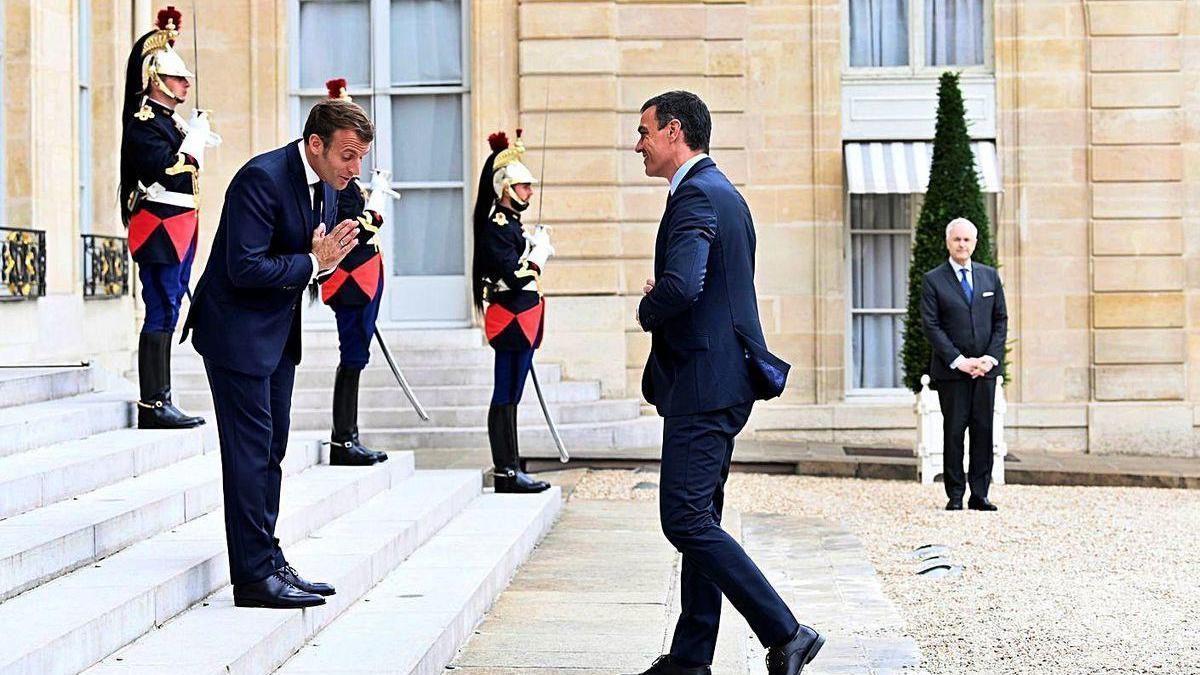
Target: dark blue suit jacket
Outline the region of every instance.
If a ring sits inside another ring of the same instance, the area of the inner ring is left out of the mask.
[[[1000,365],[992,369],[985,377],[991,379],[1003,374],[1007,325],[1007,313],[1004,291],[996,268],[971,261],[972,300],[969,304],[958,276],[948,261],[924,274],[920,309],[925,332],[932,348],[930,371],[932,380],[968,380],[971,376],[948,366],[959,354],[969,358],[991,355]]]
[[[301,296],[313,270],[310,257],[312,232],[316,225],[301,157],[296,141],[281,148],[254,157],[241,168],[230,183],[207,265],[197,286],[183,332],[183,340],[194,330],[193,343],[198,352],[216,365],[253,376],[268,376],[274,372],[284,353],[297,365],[301,356]],[[324,222],[332,228],[337,202],[336,191],[324,182]]]
[[[641,301],[637,312],[643,329],[652,333],[652,347],[642,379],[643,396],[665,417],[718,410],[746,402],[779,396],[785,385],[789,365],[768,352],[758,313],[754,279],[756,237],[748,204],[710,158],[695,163],[668,202],[657,233],[654,268],[655,286]]]

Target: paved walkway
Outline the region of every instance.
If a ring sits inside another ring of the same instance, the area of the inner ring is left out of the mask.
[[[1109,455],[1012,450],[1005,465],[1006,481],[1011,484],[1181,488],[1200,489],[1200,458]],[[910,448],[855,447],[814,443],[747,440],[738,440],[734,469],[819,476],[917,481],[917,463]],[[658,463],[661,451],[658,447],[589,451],[572,449],[574,459],[572,466],[588,465],[607,468],[616,468]],[[554,470],[558,465],[557,460],[540,459],[531,460],[531,467]],[[535,452],[530,456],[543,457]]]
[[[638,673],[667,648],[678,609],[678,567],[681,559],[660,533],[655,501],[571,501],[567,503],[560,521],[518,573],[452,666],[463,675],[545,675],[549,673]],[[908,673],[920,661],[916,644],[904,635],[899,614],[882,592],[860,543],[848,533],[824,523],[781,516],[741,516],[728,513],[725,527],[742,541],[802,619],[823,629],[830,641],[806,673]],[[720,675],[764,674],[763,651],[739,615],[727,604],[723,615],[714,672]]]

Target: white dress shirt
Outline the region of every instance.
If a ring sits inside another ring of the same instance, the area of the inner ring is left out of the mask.
[[[960,265],[951,257],[949,261],[955,276],[961,286],[962,272],[965,269],[967,282],[970,288],[974,291],[974,286],[972,262],[969,258],[966,265]],[[964,355],[960,354],[948,365],[952,370],[957,368],[966,358]],[[990,355],[984,354],[981,358],[988,360],[994,367],[999,365],[998,361]]]
[[[690,169],[697,163],[703,159],[709,156],[705,153],[701,152],[688,160],[678,169],[671,180],[670,187],[670,195],[674,193]]]
[[[315,184],[321,180],[317,173],[313,170],[308,161],[305,151],[305,143],[303,139],[299,141],[297,146],[301,157],[309,192],[310,202],[310,209],[315,206],[314,202],[315,198]],[[318,259],[314,253],[310,252],[309,256],[312,263],[312,272],[309,279],[309,284],[318,277],[320,272]]]

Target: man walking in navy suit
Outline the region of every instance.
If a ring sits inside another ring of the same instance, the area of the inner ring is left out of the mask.
[[[758,313],[754,280],[755,231],[747,203],[707,154],[711,129],[710,113],[701,99],[690,92],[672,91],[652,98],[643,105],[635,151],[643,156],[646,175],[670,180],[670,192],[657,235],[653,279],[648,280],[636,314],[639,325],[652,334],[652,345],[642,382],[643,394],[665,419],[660,484],[660,519],[665,536],[683,555],[681,575],[681,611],[669,653],[660,657],[643,675],[710,675],[723,596],[729,599],[767,649],[768,675],[798,675],[823,645],[824,637],[800,623],[741,546],[720,527],[724,485],[729,472],[735,438],[747,421],[754,401],[776,397],[783,391],[789,366],[767,350]]]
[[[327,233],[325,224],[333,221],[337,195],[361,169],[361,162],[375,136],[371,123],[358,105],[344,101],[321,101],[314,106],[306,122],[302,139],[250,159],[231,180],[207,265],[198,284],[183,334],[194,331],[193,344],[203,358],[213,396],[221,449],[225,525],[235,604],[240,607],[294,608],[318,605],[335,592],[330,585],[306,581],[288,564],[274,535],[279,509],[282,461],[287,444],[294,373],[301,356],[301,298],[304,288],[320,273],[333,270],[356,243],[356,221],[344,220]]]
[[[993,412],[997,375],[1002,373],[1007,327],[1007,313],[1003,287],[996,269],[970,260],[977,242],[977,227],[967,218],[956,218],[947,225],[946,236],[949,260],[924,274],[920,308],[924,330],[932,348],[930,370],[943,416],[943,481],[948,500],[945,510],[961,510],[963,496],[968,483],[971,490],[967,508],[980,511],[997,511],[988,496],[993,466]],[[964,434],[970,430],[970,472],[963,476]]]

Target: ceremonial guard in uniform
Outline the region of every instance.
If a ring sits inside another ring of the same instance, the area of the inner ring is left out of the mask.
[[[174,109],[187,98],[192,75],[173,46],[181,26],[181,13],[169,6],[157,14],[156,28],[136,40],[128,60],[122,117],[123,129],[120,170],[120,206],[123,220],[128,229],[128,246],[138,267],[145,317],[139,340],[138,357],[139,383],[138,428],[189,428],[204,424],[203,418],[186,415],[173,405],[171,395],[170,360],[172,337],[179,317],[181,301],[188,288],[198,237],[198,180],[205,147],[217,146],[221,139],[211,131],[209,115],[197,110],[187,122]]]
[[[540,344],[543,334],[545,305],[540,286],[540,276],[548,258],[554,253],[547,230],[540,225],[529,233],[522,227],[521,214],[528,207],[536,181],[527,167],[520,161],[525,149],[518,128],[516,141],[511,146],[504,131],[493,134],[488,139],[492,151],[483,168],[473,215],[474,243],[472,278],[474,304],[484,315],[486,337],[495,351],[494,388],[487,420],[488,435],[494,466],[495,492],[523,493],[542,492],[550,487],[547,482],[535,480],[521,470],[517,431],[517,410],[531,366],[534,351]]]
[[[384,271],[378,239],[378,232],[384,221],[383,213],[388,199],[400,197],[390,186],[390,172],[375,168],[368,194],[354,178],[346,188],[338,192],[336,223],[350,218],[359,222],[358,244],[331,273],[319,278],[321,299],[335,312],[338,330],[340,359],[335,378],[333,401],[330,463],[334,465],[368,465],[387,460],[387,454],[367,449],[360,443],[357,423],[360,374],[368,363],[384,285]],[[352,100],[346,93],[346,79],[333,79],[326,83],[331,99]]]

